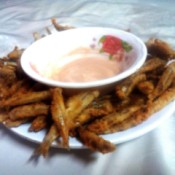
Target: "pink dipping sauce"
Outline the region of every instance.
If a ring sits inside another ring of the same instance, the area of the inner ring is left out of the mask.
[[[100,80],[112,77],[119,73],[123,70],[123,63],[119,61],[109,59],[109,55],[99,53],[99,51],[91,48],[82,48],[80,47],[70,52],[59,59],[49,63],[49,64],[43,67],[42,64],[37,66],[33,65],[32,66],[33,69],[40,75],[53,80],[64,82],[72,82],[76,83],[85,82],[90,82],[98,80]]]
[[[111,60],[98,57],[91,58],[85,57],[87,58],[80,58],[70,62],[70,63],[65,64],[58,72],[57,74],[56,72],[52,75],[51,79],[52,79],[64,82],[88,82],[105,79],[116,75],[117,74],[121,71],[121,66],[119,63],[118,65],[116,61],[111,61]]]

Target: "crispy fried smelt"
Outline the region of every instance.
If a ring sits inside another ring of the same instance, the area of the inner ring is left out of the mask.
[[[42,37],[38,32],[34,32],[33,35],[35,41],[36,41],[42,38]]]
[[[78,129],[78,133],[80,141],[89,148],[94,151],[97,151],[103,153],[103,154],[111,152],[115,150],[116,149],[116,145],[115,145],[108,141],[103,139],[103,138],[90,131],[88,131],[88,130],[81,127]]]
[[[5,98],[9,96],[8,86],[7,86],[3,83],[1,83],[0,86],[0,99],[1,101],[4,97]],[[1,108],[1,107],[0,106],[0,108]]]
[[[54,26],[56,30],[61,31],[71,29],[74,27],[68,26],[63,26],[58,23],[57,24],[56,18],[52,18],[51,21]]]
[[[4,67],[0,67],[0,78],[5,80],[6,82],[4,83],[8,83],[13,82],[16,80],[16,75],[15,70],[10,68],[7,66],[2,66]]]
[[[2,68],[4,66],[10,68],[10,67],[14,70],[15,70],[17,66],[17,62],[9,59],[8,57],[2,57],[4,58],[0,58],[0,67]]]
[[[68,124],[69,128],[70,127],[75,124],[73,124],[77,116],[86,108],[90,105],[93,100],[99,96],[99,91],[93,90],[95,91],[90,91],[82,92],[73,96],[71,96],[68,100],[66,104],[67,107],[66,112],[66,117]]]
[[[116,95],[121,99],[126,99],[131,93],[138,83],[142,81],[146,80],[146,75],[144,74],[135,74],[134,76],[130,76],[130,77],[124,80],[120,83],[116,85]]]
[[[13,85],[12,83],[11,87],[9,87],[3,84],[0,84],[0,99],[3,99],[1,98],[5,99],[17,93],[18,93],[20,88],[24,87],[24,82],[26,81],[22,80],[18,80],[20,81],[16,81]]]
[[[52,90],[51,88],[52,97],[51,108],[51,112],[52,118],[55,124],[56,125],[62,139],[63,145],[63,147],[68,148],[69,146],[69,129],[68,129],[65,117],[65,108],[64,99],[62,93],[62,89],[58,88],[53,88]]]
[[[150,59],[146,60],[146,62],[144,64],[138,71],[139,75],[141,73],[145,73],[153,71],[157,69],[161,69],[163,66],[164,68],[167,62],[166,61],[161,59],[157,57],[153,57]]]
[[[14,120],[8,119],[4,121],[5,126],[10,127],[17,127],[29,121],[29,119],[27,118],[23,118],[25,119],[21,119],[13,121]]]
[[[7,55],[9,59],[11,59],[15,61],[19,59],[20,59],[21,56],[24,50],[25,49],[19,49],[16,45],[13,51],[12,51]]]
[[[108,100],[103,100],[105,101],[100,101],[100,104],[99,102],[94,104],[94,103],[87,108],[83,111],[77,116],[72,124],[72,126],[69,126],[71,130],[84,124],[90,121],[90,120],[94,120],[96,118],[100,117],[104,115],[106,115],[112,112],[114,109],[110,101]]]
[[[154,100],[152,104],[148,103],[147,108],[146,106],[147,110],[147,113],[144,115],[149,115],[149,116],[156,112],[160,110],[167,105],[172,101],[175,100],[175,86],[174,86],[170,88],[165,91],[155,100]]]
[[[98,101],[98,100],[91,103],[91,105],[86,109],[88,109],[90,114],[93,116],[99,116],[106,115],[114,111],[114,108],[112,103],[109,99],[106,99],[102,100]]]
[[[0,106],[3,107],[10,107],[19,105],[23,105],[31,103],[38,102],[45,100],[50,99],[51,95],[49,89],[47,92],[47,90],[45,91],[31,92],[23,94],[20,94],[14,95],[11,97],[5,100],[1,100],[0,102]]]
[[[149,96],[150,100],[152,100],[156,98],[166,90],[172,83],[175,77],[175,63],[174,61],[172,62],[169,64],[168,64],[158,82],[157,85],[154,90]]]
[[[167,105],[172,101],[175,100],[175,87],[172,87],[167,90],[152,103],[151,104],[149,103],[145,106],[141,106],[143,107],[139,110],[135,112],[128,118],[114,126],[109,129],[110,132],[116,132],[128,129],[141,123],[147,119],[153,114],[157,112]]]
[[[154,83],[152,81],[146,80],[147,81],[143,81],[137,84],[137,90],[138,88],[141,93],[142,91],[142,93],[147,95],[152,93],[154,89]]]
[[[0,123],[4,122],[8,117],[9,117],[8,112],[4,111],[0,109]]]
[[[52,34],[51,29],[50,31],[49,27],[47,27],[45,28],[48,35]]]
[[[112,128],[119,123],[125,120],[130,117],[133,113],[139,109],[140,109],[140,106],[131,106],[121,111],[115,112],[105,116],[101,118],[94,121],[87,126],[87,129],[97,134],[105,134],[113,132],[111,131],[111,127]]]
[[[35,118],[33,120],[29,128],[29,131],[37,132],[47,127],[48,123],[47,122],[47,115],[40,115]]]
[[[168,60],[174,58],[175,58],[175,52],[171,46],[166,42],[162,40],[154,38],[150,38],[152,39],[149,39],[146,43],[148,51],[148,53],[149,53],[154,56],[155,56]]]
[[[20,106],[14,108],[9,112],[9,116],[11,120],[15,120],[27,118],[35,117],[39,115],[47,115],[49,114],[49,110],[50,106],[43,103],[35,103],[31,104]]]
[[[68,111],[70,111],[79,110],[75,112],[77,113],[76,114],[80,113],[82,110],[83,109],[87,107],[93,100],[99,96],[99,91],[95,90],[93,91],[89,91],[81,92],[72,96],[67,100],[66,105]],[[80,109],[77,109],[78,108]]]
[[[155,57],[156,58],[152,58],[146,61],[142,67],[135,73],[121,82],[116,87],[116,94],[121,100],[125,99],[131,94],[133,90],[136,86],[139,83],[146,80],[146,74],[144,73],[147,73],[151,71],[153,71],[159,68],[160,69],[166,65],[166,61],[160,59]]]
[[[48,155],[49,149],[51,146],[51,145],[60,135],[57,128],[55,124],[53,124],[50,128],[48,132],[45,136],[40,146],[35,150],[34,154],[39,155],[43,155],[45,157]]]

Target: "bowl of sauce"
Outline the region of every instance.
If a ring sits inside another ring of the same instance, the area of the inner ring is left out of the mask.
[[[45,37],[31,44],[24,52],[21,58],[21,65],[26,74],[37,81],[52,86],[57,86],[62,88],[69,92],[78,90],[95,89],[109,89],[119,81],[129,76],[142,66],[147,56],[147,50],[143,41],[136,36],[128,32],[112,28],[94,27],[84,27],[82,28],[72,29],[52,34]]]

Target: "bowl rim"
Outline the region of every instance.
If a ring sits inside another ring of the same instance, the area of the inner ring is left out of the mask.
[[[46,37],[40,39],[31,44],[27,49],[25,49],[21,57],[20,62],[22,68],[27,75],[33,79],[44,84],[51,85],[49,86],[54,86],[63,88],[80,89],[97,87],[114,83],[115,82],[117,82],[131,75],[132,74],[142,66],[146,59],[147,54],[147,50],[146,46],[142,40],[137,36],[129,32],[122,30],[113,28],[105,27],[78,27],[80,28],[75,28],[63,31],[59,32],[56,32],[46,36]],[[87,82],[63,82],[55,80],[48,79],[41,76],[34,71],[31,71],[32,69],[29,62],[27,62],[26,57],[26,53],[29,47],[30,48],[34,46],[32,45],[36,45],[43,40],[45,40],[49,38],[50,37],[54,37],[54,35],[61,35],[62,33],[63,32],[71,32],[75,30],[95,30],[93,29],[98,30],[113,30],[113,31],[122,33],[128,35],[136,40],[139,44],[141,46],[143,55],[140,58],[137,62],[137,63],[132,64],[129,68],[123,71],[115,76],[107,78],[100,80],[93,81]]]

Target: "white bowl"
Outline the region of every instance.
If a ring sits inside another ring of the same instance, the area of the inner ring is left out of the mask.
[[[96,88],[109,89],[117,82],[127,77],[133,73],[142,66],[146,58],[147,54],[147,50],[145,44],[136,36],[128,32],[116,29],[109,28],[95,27],[86,27],[80,28],[67,30],[49,35],[35,42],[28,47],[24,52],[21,58],[21,65],[23,69],[26,73],[28,75],[32,78],[42,83],[52,86],[57,86],[69,91],[76,90],[74,91],[85,89],[92,89]],[[38,73],[38,70],[45,72],[49,71],[48,70],[49,64],[53,63],[53,66],[56,60],[59,60],[59,58],[71,51],[79,47],[88,47],[92,46],[99,47],[99,39],[105,35],[109,35],[120,38],[128,43],[132,46],[132,50],[128,53],[128,57],[125,65],[126,65],[124,70],[118,74],[109,78],[107,78],[95,81],[85,82],[64,82],[58,81],[42,76]],[[38,68],[36,71],[36,66]]]

